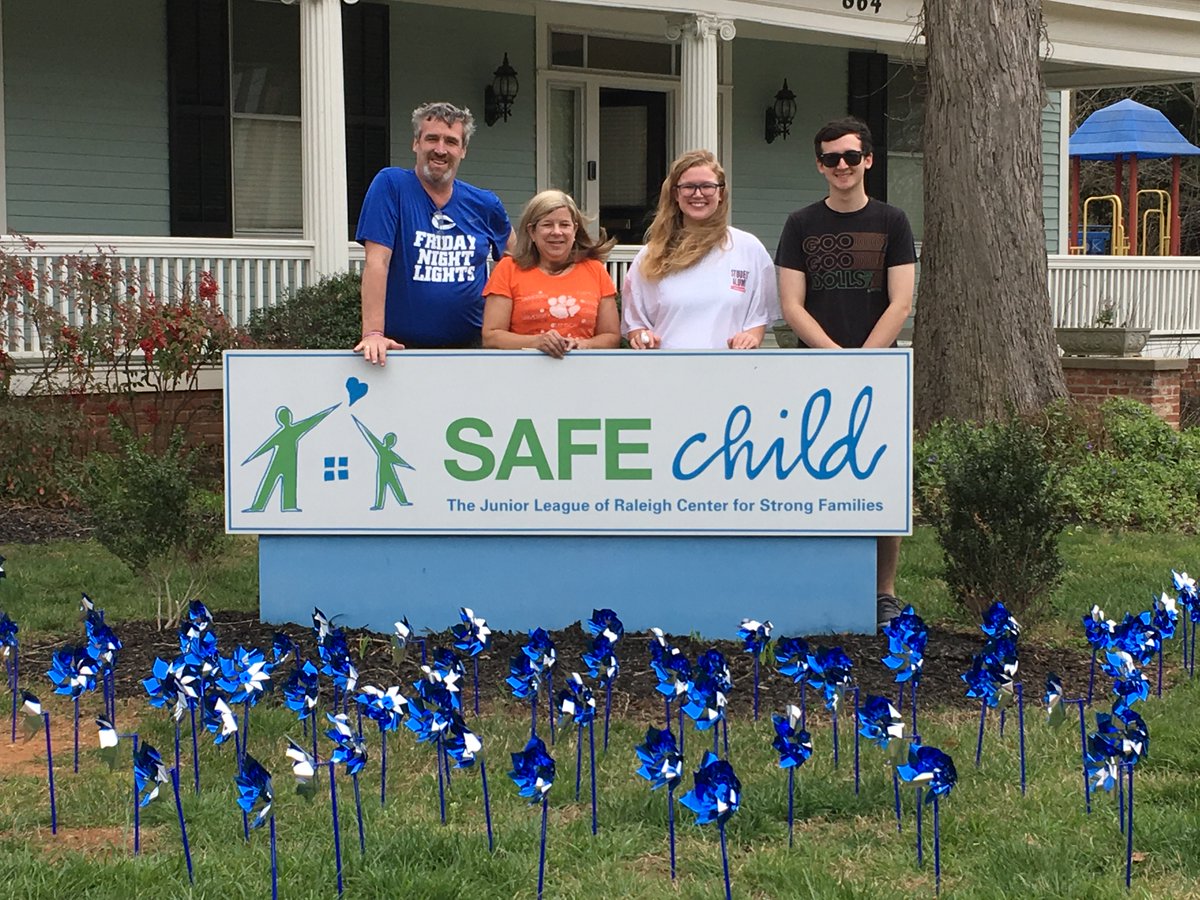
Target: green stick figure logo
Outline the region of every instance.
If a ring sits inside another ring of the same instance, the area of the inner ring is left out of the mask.
[[[375,511],[383,509],[389,491],[400,505],[405,506],[413,505],[407,499],[397,473],[397,467],[413,470],[412,466],[393,450],[398,438],[394,432],[388,432],[381,440],[352,413],[351,418],[377,457],[375,502],[370,510]]]
[[[293,421],[293,414],[288,406],[277,407],[275,418],[279,427],[243,462],[243,466],[268,453],[272,455],[252,504],[242,512],[264,512],[277,486],[280,490],[280,510],[284,512],[301,512],[297,502],[298,442],[342,404],[338,403],[299,421]]]

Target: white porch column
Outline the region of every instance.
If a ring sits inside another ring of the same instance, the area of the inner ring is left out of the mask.
[[[345,116],[341,0],[301,0],[301,83],[303,228],[305,239],[314,241],[314,277],[349,270],[348,241]]]
[[[696,149],[707,149],[715,154],[719,153],[718,116],[718,37],[727,42],[735,38],[736,30],[733,21],[708,14],[694,14],[669,19],[666,35],[671,41],[681,41],[681,101],[677,116],[676,138],[676,153]]]

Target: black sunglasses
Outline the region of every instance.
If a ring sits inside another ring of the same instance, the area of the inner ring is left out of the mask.
[[[865,155],[862,151],[854,150],[850,150],[843,152],[829,152],[816,155],[818,160],[826,168],[836,168],[840,161],[844,159],[848,166],[853,167],[858,166],[863,160]]]

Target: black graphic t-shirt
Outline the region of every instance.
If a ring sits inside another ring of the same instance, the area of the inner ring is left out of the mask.
[[[777,266],[803,272],[806,277],[805,307],[833,340],[843,347],[861,347],[888,306],[887,268],[916,262],[915,245],[911,227],[903,210],[871,198],[865,207],[852,213],[842,213],[830,209],[823,200],[792,213],[785,224],[778,246],[775,261]]]

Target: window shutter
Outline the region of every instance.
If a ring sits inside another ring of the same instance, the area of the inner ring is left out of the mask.
[[[345,84],[348,222],[351,241],[354,237],[365,191],[378,171],[390,164],[389,99],[390,68],[389,49],[389,7],[385,4],[359,3],[352,6],[343,6],[343,44]]]

